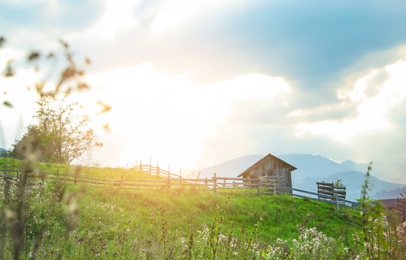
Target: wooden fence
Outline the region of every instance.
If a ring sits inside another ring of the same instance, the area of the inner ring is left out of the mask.
[[[121,189],[142,190],[150,190],[150,191],[174,188],[191,189],[199,189],[205,191],[219,192],[240,191],[248,191],[252,193],[263,194],[287,194],[298,197],[313,199],[333,204],[349,207],[356,207],[356,203],[346,200],[345,197],[322,193],[317,193],[289,187],[283,185],[283,178],[272,176],[261,177],[260,179],[239,178],[217,177],[215,172],[213,177],[204,179],[182,178],[181,174],[175,174],[163,169],[149,165],[139,165],[134,168],[163,178],[146,180],[136,179],[128,179],[121,177],[118,179],[103,179],[79,175],[62,173],[47,173],[37,176],[29,176],[29,178],[37,181],[44,182],[62,181],[68,185],[84,185],[94,188],[99,188],[109,186],[115,186]],[[18,171],[12,171],[0,170],[0,178],[9,179],[20,181],[22,178],[22,173]]]
[[[332,204],[335,204],[338,208],[341,206],[356,208],[358,207],[359,203],[347,200],[341,197],[318,193],[295,188],[285,186],[281,186],[277,188],[281,190],[281,194],[283,190],[292,192],[292,195],[296,197],[307,198],[324,202]]]
[[[140,163],[139,165],[135,165],[134,168],[135,169],[139,171],[149,173],[149,174],[158,176],[176,179],[178,179],[182,178],[182,174],[181,167],[179,174],[171,173],[170,171],[170,167],[168,164],[168,170],[161,168],[157,165],[158,166],[147,165]]]
[[[275,193],[276,189],[275,186],[278,182],[278,178],[273,179],[269,178],[263,181],[256,179],[239,178],[217,177],[215,173],[212,178],[199,179],[187,178],[183,178],[179,175],[168,172],[157,167],[152,167],[148,165],[144,165],[142,166],[138,166],[137,170],[144,171],[153,175],[164,177],[159,179],[127,179],[122,176],[118,179],[103,179],[79,175],[62,173],[44,173],[37,176],[32,175],[28,176],[31,179],[44,182],[63,181],[69,185],[86,185],[91,187],[116,186],[123,188],[152,190],[167,188],[181,187],[184,189],[193,189],[200,188],[203,190],[218,192],[233,190],[242,190],[257,191],[262,194],[267,193],[266,189]],[[11,179],[18,181],[22,179],[22,172],[18,171],[10,171],[0,170],[0,178]]]

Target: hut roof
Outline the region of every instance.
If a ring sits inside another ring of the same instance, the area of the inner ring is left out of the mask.
[[[382,202],[381,203],[389,209],[397,208],[398,206],[398,200],[396,199],[383,199],[378,201]]]
[[[267,161],[271,160],[279,162],[281,164],[282,168],[287,168],[291,171],[293,171],[297,169],[297,168],[291,165],[277,157],[276,157],[269,153],[269,154],[264,157],[258,161],[242,173],[236,177],[240,177],[242,176],[246,173],[252,170],[260,169],[261,166],[263,161]]]

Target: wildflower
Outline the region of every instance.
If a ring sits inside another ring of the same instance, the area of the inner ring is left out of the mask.
[[[218,236],[218,238],[219,242],[226,241],[228,240],[227,236],[224,235],[220,233]]]

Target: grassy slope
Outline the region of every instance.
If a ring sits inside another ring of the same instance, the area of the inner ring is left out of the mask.
[[[79,192],[80,188],[70,186],[70,190],[77,191],[77,201],[80,211],[80,222],[71,239],[71,250],[79,250],[81,258],[90,252],[95,253],[107,251],[102,248],[120,248],[122,256],[127,251],[140,250],[155,240],[178,239],[182,237],[188,237],[189,233],[197,233],[205,222],[210,228],[214,223],[226,236],[232,230],[236,237],[243,240],[253,238],[261,243],[268,244],[277,238],[286,239],[293,239],[299,236],[298,226],[314,227],[331,237],[342,240],[346,244],[350,244],[350,238],[352,234],[361,230],[359,212],[349,209],[342,209],[338,212],[333,205],[283,195],[277,196],[259,196],[254,194],[236,193],[214,193],[210,191],[176,189],[156,191],[133,191],[110,187],[91,189]],[[94,168],[82,168],[82,175],[92,177],[118,179],[122,177],[130,179],[149,179],[158,177],[128,169]],[[41,164],[40,168],[45,171],[55,172],[58,168],[61,173],[73,170],[66,167],[48,164]],[[0,165],[4,165],[4,160]]]
[[[234,231],[238,236],[252,233],[255,226],[259,221],[258,234],[262,242],[269,242],[277,238],[288,239],[298,236],[298,226],[314,227],[332,237],[346,239],[351,234],[360,230],[360,224],[359,211],[343,208],[339,211],[332,205],[315,201],[287,196],[259,196],[255,194],[239,193],[222,193],[216,194],[210,191],[174,189],[157,192],[119,190],[112,188],[88,190],[88,195],[84,197],[84,203],[88,200],[111,205],[118,207],[120,211],[108,213],[112,215],[119,214],[113,217],[115,225],[122,225],[121,221],[130,222],[136,219],[143,224],[162,217],[172,229],[181,228],[182,230],[199,229],[203,223],[210,225],[216,215],[221,214],[224,218],[223,224],[225,232],[234,226]],[[89,169],[83,169],[83,175],[104,178],[113,178],[117,179],[121,177],[132,179],[158,178],[132,170],[120,169]],[[215,213],[218,206],[221,213]]]

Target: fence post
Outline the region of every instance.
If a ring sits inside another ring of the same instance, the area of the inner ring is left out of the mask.
[[[258,188],[258,194],[261,195],[261,184],[262,186],[261,178],[260,180],[258,176],[257,190]]]
[[[18,169],[17,172],[17,176],[20,183],[22,183],[22,175],[19,171]]]
[[[213,184],[214,185],[213,188],[214,192],[216,192],[217,182],[216,174],[214,171],[213,181],[214,179]]]
[[[7,177],[7,171],[5,170],[3,170],[4,175],[3,180],[6,181],[7,179],[6,175]],[[7,205],[7,204],[6,203],[6,205]]]
[[[339,211],[339,205],[338,196],[335,192],[333,196],[336,203],[337,211]]]
[[[76,185],[77,181],[77,176],[75,174],[74,179],[74,185]]]
[[[273,182],[272,181],[270,182],[274,184],[273,185],[273,195],[276,195],[276,190],[277,186],[276,183],[276,179],[274,179]]]
[[[170,175],[168,174],[167,184],[167,188],[170,189],[171,183]]]

